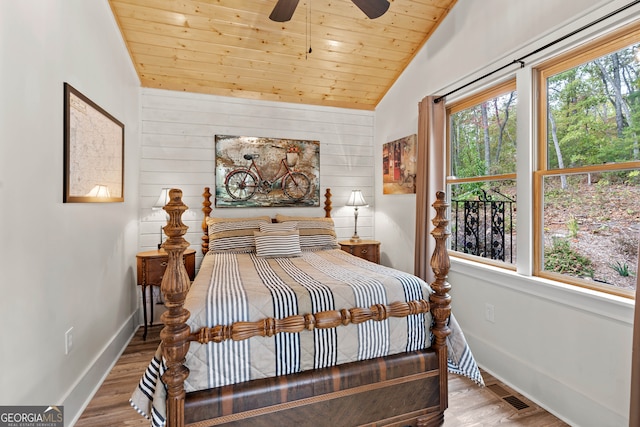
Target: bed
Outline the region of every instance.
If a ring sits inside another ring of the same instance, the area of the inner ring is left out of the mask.
[[[169,216],[163,246],[169,256],[161,287],[167,311],[163,315],[162,343],[129,402],[155,426],[183,427],[228,426],[433,426],[442,424],[447,403],[447,371],[465,374],[481,384],[482,378],[451,312],[450,286],[446,280],[450,263],[445,244],[448,234],[444,193],[439,192],[433,206],[436,212],[432,234],[437,244],[430,263],[436,280],[429,285],[414,276],[358,258],[339,249],[331,219],[331,190],[326,191],[323,217],[278,216],[228,219],[211,217],[210,189],[204,188],[202,249],[204,256],[197,276],[192,285],[181,260],[188,243],[184,238],[187,228],[180,219],[186,208],[180,189],[172,189],[165,209]]]

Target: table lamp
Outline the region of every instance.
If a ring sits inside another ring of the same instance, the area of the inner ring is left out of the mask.
[[[152,207],[153,210],[159,210],[163,208],[170,200],[169,193],[170,188],[162,188],[160,195],[155,203]],[[158,245],[158,249],[160,249],[163,241],[163,224],[160,227],[160,242]]]
[[[362,194],[361,190],[352,190],[351,194],[345,206],[350,206],[354,207],[354,213],[355,223],[354,234],[349,241],[356,242],[361,240],[357,232],[358,208],[361,207],[368,206]]]

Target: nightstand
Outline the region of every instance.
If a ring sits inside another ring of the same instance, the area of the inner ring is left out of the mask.
[[[339,241],[342,250],[363,259],[379,264],[380,262],[380,242],[375,240],[362,240],[355,242],[348,240],[343,241]]]
[[[137,285],[141,286],[142,297],[143,301],[144,329],[143,340],[146,340],[147,330],[147,325],[146,287],[161,286],[162,278],[166,268],[168,260],[168,253],[162,249],[149,251],[141,252],[136,255],[137,261]],[[193,280],[195,276],[195,257],[196,251],[192,249],[185,249],[183,256],[183,261],[190,280]],[[153,307],[152,292],[150,292],[151,306],[151,319],[148,325],[153,326]]]

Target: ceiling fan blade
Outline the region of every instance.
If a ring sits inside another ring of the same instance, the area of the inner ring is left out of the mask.
[[[353,3],[366,14],[368,18],[373,19],[377,18],[381,16],[389,9],[390,3],[386,0],[352,0]]]
[[[278,0],[272,12],[269,17],[272,21],[279,22],[285,22],[290,20],[300,0]]]

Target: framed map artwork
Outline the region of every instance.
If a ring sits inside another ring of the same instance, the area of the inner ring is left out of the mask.
[[[417,159],[416,134],[408,136],[383,144],[383,194],[411,194],[416,192],[416,175]]]
[[[87,202],[91,203],[112,202],[124,202],[124,125],[69,84],[64,82],[64,179],[63,202],[68,203]]]
[[[216,207],[302,207],[319,206],[320,194],[319,176],[320,177],[319,141],[258,137],[215,135]]]

